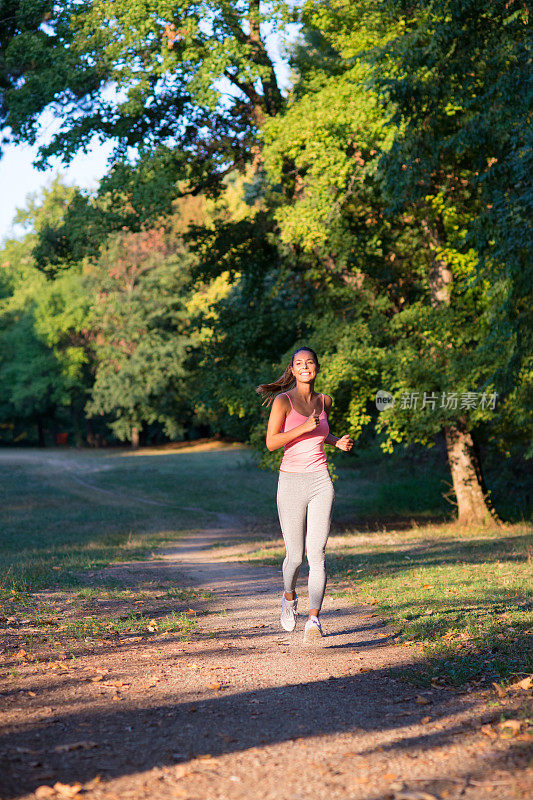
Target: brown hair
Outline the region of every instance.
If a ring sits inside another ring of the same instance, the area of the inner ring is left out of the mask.
[[[294,385],[295,381],[292,371],[292,367],[295,357],[298,353],[303,351],[311,353],[318,368],[319,362],[317,355],[313,349],[306,346],[302,346],[296,350],[293,354],[290,362],[281,376],[275,381],[257,386],[256,391],[263,399],[262,405],[270,405],[277,394],[290,388]]]

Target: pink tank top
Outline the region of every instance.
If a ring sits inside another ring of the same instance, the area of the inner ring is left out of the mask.
[[[315,429],[298,437],[284,447],[284,455],[279,469],[288,472],[312,472],[327,469],[327,460],[324,449],[324,441],[329,432],[329,426],[327,416],[324,409],[324,395],[322,395],[322,411],[319,416],[319,423]],[[289,400],[291,406],[291,410],[285,419],[282,432],[288,431],[302,424],[308,416],[295,411],[289,395],[285,393]]]

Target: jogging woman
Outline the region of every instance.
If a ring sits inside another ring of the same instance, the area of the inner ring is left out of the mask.
[[[329,396],[315,392],[314,385],[319,369],[319,362],[316,354],[311,348],[303,347],[295,351],[290,362],[282,376],[272,383],[259,385],[257,391],[267,403],[272,403],[266,438],[266,446],[271,451],[284,447],[284,454],[280,467],[277,495],[277,508],[286,551],[283,567],[284,592],[282,597],[281,624],[286,631],[293,631],[296,625],[297,607],[296,583],[306,544],[309,569],[309,616],[304,629],[304,642],[321,639],[323,633],[319,617],[326,585],[325,549],[329,533],[334,491],[324,450],[324,441],[346,452],[352,448],[353,442],[347,434],[339,438],[329,432],[328,416],[332,402]]]

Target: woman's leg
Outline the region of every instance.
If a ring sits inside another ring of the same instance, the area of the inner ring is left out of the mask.
[[[320,611],[324,595],[326,583],[325,558],[325,550],[330,528],[331,514],[335,493],[328,470],[317,474],[313,482],[308,506],[307,519],[307,556],[309,567],[309,614],[317,617]]]
[[[283,563],[283,579],[285,592],[290,595],[295,591],[296,583],[303,558],[305,538],[305,529],[307,509],[307,496],[305,484],[296,473],[285,473],[280,471],[279,475],[277,497],[277,504],[279,519],[286,550],[286,556]]]

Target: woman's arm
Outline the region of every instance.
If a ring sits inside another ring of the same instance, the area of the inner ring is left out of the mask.
[[[280,395],[278,395],[273,402],[268,424],[266,438],[266,446],[269,451],[273,451],[282,447],[289,443],[303,434],[310,432],[315,429],[319,422],[319,416],[315,413],[311,414],[302,424],[286,432],[281,432],[282,427],[290,405],[288,399]]]
[[[330,444],[346,452],[352,448],[353,442],[349,435],[345,435],[338,437],[330,433],[325,439],[325,443]],[[332,404],[332,399],[328,395],[324,395],[324,409],[328,417]]]

